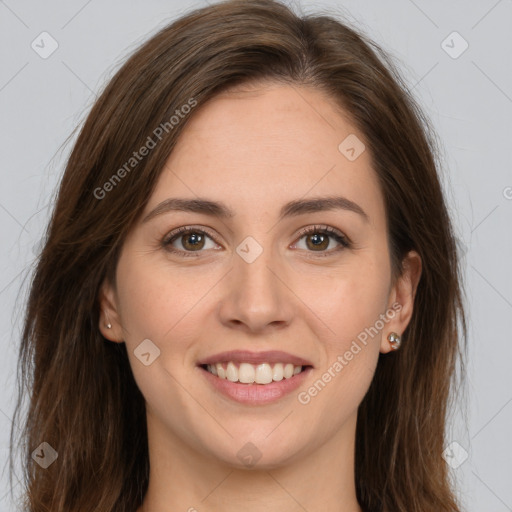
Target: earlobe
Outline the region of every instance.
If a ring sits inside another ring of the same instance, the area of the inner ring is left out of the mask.
[[[387,338],[390,344],[392,350],[397,350],[400,348],[401,340],[401,336],[394,332],[392,332],[388,334]]]
[[[111,329],[112,327],[112,323],[111,325],[109,318],[108,319],[108,314],[105,310],[105,316],[107,317],[107,321],[108,323],[104,326],[108,329]]]
[[[403,260],[402,265],[402,273],[397,280],[390,293],[388,307],[394,309],[396,313],[386,326],[386,330],[382,335],[380,353],[387,353],[400,347],[401,342],[401,338],[412,317],[414,306],[414,302],[418,285],[421,277],[422,267],[421,256],[415,251],[410,251]],[[393,307],[399,304],[399,308]]]
[[[98,299],[100,309],[99,320],[99,329],[102,335],[107,339],[111,341],[120,343],[124,341],[122,334],[122,327],[119,316],[117,312],[117,305],[114,291],[109,282],[106,279],[101,286]]]

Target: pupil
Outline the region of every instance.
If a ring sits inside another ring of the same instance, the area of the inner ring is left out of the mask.
[[[184,239],[184,247],[190,249],[194,249],[201,248],[203,244],[201,244],[203,236],[199,233],[189,233]]]
[[[310,245],[310,248],[314,248],[315,250],[319,248],[326,248],[328,244],[328,239],[325,235],[320,233],[317,233],[310,236],[308,240],[308,245]],[[326,243],[327,240],[327,245]]]

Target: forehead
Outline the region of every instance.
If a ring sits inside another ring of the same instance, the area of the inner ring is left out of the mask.
[[[383,202],[369,153],[364,148],[364,138],[334,101],[320,91],[310,88],[278,84],[255,84],[224,91],[196,110],[189,120],[165,166],[148,208],[170,196],[191,197],[207,197],[227,202],[241,214],[253,212],[255,207],[276,211],[285,202],[307,196],[340,194],[360,203],[369,214],[383,214]],[[347,148],[355,151],[346,153]]]

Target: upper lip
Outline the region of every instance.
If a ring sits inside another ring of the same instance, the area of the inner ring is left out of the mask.
[[[312,366],[311,362],[295,355],[282,351],[269,351],[255,352],[244,350],[232,350],[212,355],[200,360],[197,365],[203,365],[220,363],[232,361],[232,362],[257,364],[268,363],[290,363],[296,366]]]

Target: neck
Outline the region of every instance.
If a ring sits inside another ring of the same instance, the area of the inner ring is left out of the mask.
[[[261,512],[263,503],[266,512],[300,512],[318,510],[325,512],[361,512],[356,497],[354,473],[354,450],[356,415],[348,420],[338,434],[310,452],[295,456],[287,463],[265,468],[239,469],[197,451],[172,437],[155,418],[148,414],[148,433],[150,464],[149,486],[142,507],[136,512],[162,512],[170,510],[180,510],[188,512],[240,512]]]

